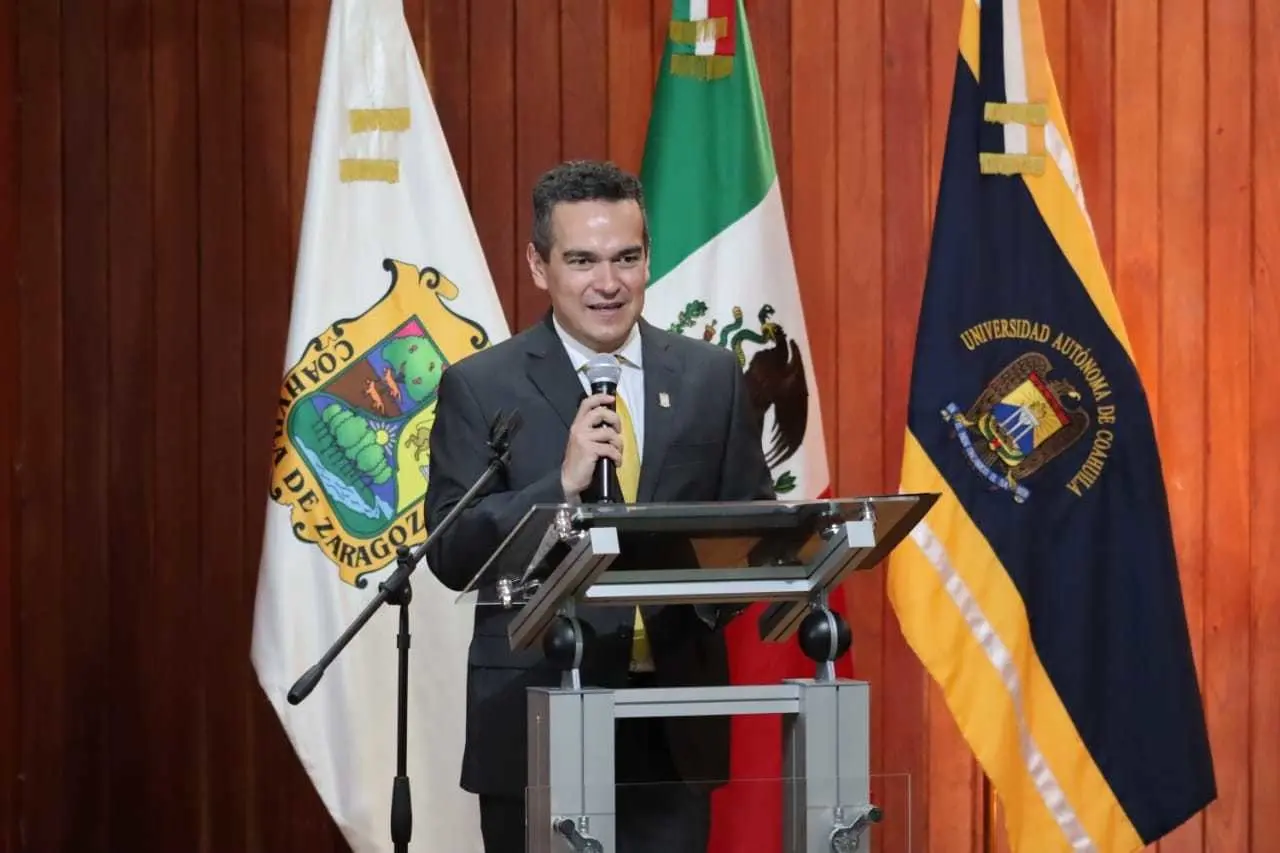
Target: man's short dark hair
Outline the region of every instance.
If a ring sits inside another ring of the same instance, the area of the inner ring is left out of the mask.
[[[559,164],[543,174],[534,186],[532,197],[533,213],[531,240],[540,257],[545,261],[549,259],[553,241],[552,224],[552,212],[557,203],[588,201],[636,201],[642,214],[644,248],[648,251],[650,239],[642,186],[636,176],[607,161],[573,160]]]

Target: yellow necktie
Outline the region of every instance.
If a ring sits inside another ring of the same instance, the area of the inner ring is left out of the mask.
[[[637,497],[640,468],[640,458],[634,426],[629,410],[620,393],[615,395],[616,409],[621,421],[621,435],[623,444],[622,463],[616,468],[624,500],[628,503],[634,503]]]
[[[615,396],[617,411],[620,417],[623,447],[622,462],[616,469],[624,499],[627,503],[635,503],[637,494],[640,470],[640,458],[634,426],[629,410],[622,396],[619,394]],[[651,653],[644,624],[639,608],[636,608],[634,616],[634,630],[632,648],[632,667],[638,669],[652,669]]]
[[[634,503],[637,497],[640,472],[640,454],[633,422],[628,408],[619,390],[615,395],[615,407],[621,421],[621,435],[623,446],[622,461],[616,470],[624,500],[628,503]],[[631,660],[633,669],[646,670],[652,669],[652,659],[646,631],[640,611],[637,606],[634,614],[632,651]]]

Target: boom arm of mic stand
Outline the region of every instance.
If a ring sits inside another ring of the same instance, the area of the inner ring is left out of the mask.
[[[411,553],[407,547],[402,545],[398,550],[397,567],[387,579],[379,585],[379,592],[350,624],[318,662],[305,672],[292,686],[287,696],[290,704],[297,705],[313,691],[327,668],[382,605],[399,595],[409,576],[413,572],[432,541],[447,528],[456,515],[474,499],[476,493],[483,489],[509,458],[509,451],[493,461],[485,472],[417,549]]]
[[[399,606],[399,628],[397,637],[398,671],[396,745],[396,771],[393,783],[390,823],[390,831],[395,853],[407,853],[412,829],[412,809],[409,778],[407,771],[407,725],[409,653],[410,640],[408,607],[412,596],[409,577],[433,540],[451,525],[458,515],[509,461],[511,437],[520,424],[519,412],[514,412],[509,417],[499,413],[490,430],[489,445],[493,454],[490,465],[419,547],[412,551],[402,544],[397,550],[397,568],[378,588],[378,593],[317,663],[295,682],[288,695],[288,701],[295,706],[312,692],[325,670],[381,605],[389,603]]]
[[[397,596],[435,538],[450,527],[458,514],[467,507],[509,461],[510,455],[509,440],[519,423],[518,415],[504,418],[501,414],[490,443],[494,456],[488,468],[456,504],[439,524],[412,553],[403,545],[398,548],[397,567],[387,580],[379,584],[379,592],[325,653],[320,660],[303,674],[292,686],[287,696],[290,704],[297,705],[313,691],[327,668],[382,605]]]

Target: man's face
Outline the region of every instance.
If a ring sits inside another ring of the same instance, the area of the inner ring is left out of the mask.
[[[556,204],[552,214],[552,242],[549,259],[544,262],[531,243],[526,250],[535,285],[548,293],[557,319],[574,338],[596,351],[612,352],[622,345],[642,312],[645,288],[649,277],[649,259],[644,246],[643,216],[636,201],[584,201]]]

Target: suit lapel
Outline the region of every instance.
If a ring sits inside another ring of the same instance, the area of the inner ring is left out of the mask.
[[[653,502],[658,484],[658,478],[666,451],[674,436],[676,412],[680,401],[680,364],[669,349],[669,343],[656,334],[651,326],[641,319],[642,350],[643,354],[645,399],[644,413],[645,433],[641,473],[637,491],[637,502]]]
[[[548,313],[546,321],[532,329],[527,354],[527,373],[533,383],[548,401],[563,421],[567,430],[572,424],[582,400],[586,395],[569,359],[553,327]]]

